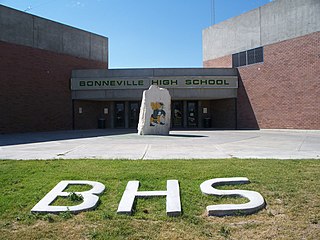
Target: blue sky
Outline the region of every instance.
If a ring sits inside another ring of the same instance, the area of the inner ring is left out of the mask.
[[[202,30],[210,26],[212,22],[212,0],[0,0],[0,4],[72,26],[102,35],[109,38],[109,68],[136,68],[159,67],[202,67]],[[270,2],[270,0],[215,0],[215,24],[241,14]]]

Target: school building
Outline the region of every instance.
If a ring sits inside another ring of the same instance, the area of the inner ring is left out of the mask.
[[[108,38],[19,11],[0,5],[0,133],[106,128],[137,128],[142,92],[154,84],[168,89],[171,95],[172,129],[258,129],[262,128],[287,129],[320,129],[320,0],[277,0],[259,8],[212,26],[203,31],[203,68],[164,68],[108,69]]]

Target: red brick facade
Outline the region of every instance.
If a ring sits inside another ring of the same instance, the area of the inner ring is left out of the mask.
[[[204,62],[204,67],[208,68],[212,67],[219,68],[228,68],[232,67],[232,58],[229,54],[228,56],[226,56],[216,59],[209,60]]]
[[[71,56],[33,48],[24,46],[0,42],[0,123],[0,133],[19,132],[42,131],[61,130],[72,129],[72,103],[70,86],[71,70],[76,69],[107,68],[106,63]]]
[[[320,32],[316,32],[308,35],[265,46],[264,47],[264,62],[238,68],[240,77],[239,82],[237,109],[237,124],[239,129],[249,128],[284,129],[320,129]],[[226,56],[224,57],[203,62],[205,67],[232,67],[232,56]]]
[[[98,120],[101,119],[105,119],[105,127],[108,128],[112,128],[111,123],[112,119],[111,118],[111,114],[105,114],[103,109],[107,108],[109,112],[110,110],[111,112],[113,102],[101,101],[93,101],[77,100],[75,101],[74,102],[74,124],[75,129],[97,129],[98,127]],[[80,107],[82,111],[80,114],[79,109]]]
[[[201,105],[200,112],[202,108],[207,108],[208,111],[207,114],[201,113],[203,119],[208,118],[212,119],[211,120],[211,125],[210,127],[214,129],[236,129],[236,103],[234,98],[230,99],[221,99],[213,100],[201,101]]]

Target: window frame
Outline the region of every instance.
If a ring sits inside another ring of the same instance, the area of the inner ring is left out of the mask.
[[[232,54],[232,67],[235,68],[250,65],[258,63],[263,63],[264,61],[264,47],[262,46],[255,48],[244,51],[239,52],[234,54]]]

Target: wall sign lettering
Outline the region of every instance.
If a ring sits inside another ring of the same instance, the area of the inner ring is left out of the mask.
[[[156,85],[160,87],[171,88],[238,88],[238,76],[170,76],[165,76],[163,77],[117,77],[95,78],[71,78],[71,90],[95,90],[118,89],[148,89],[152,85]]]

